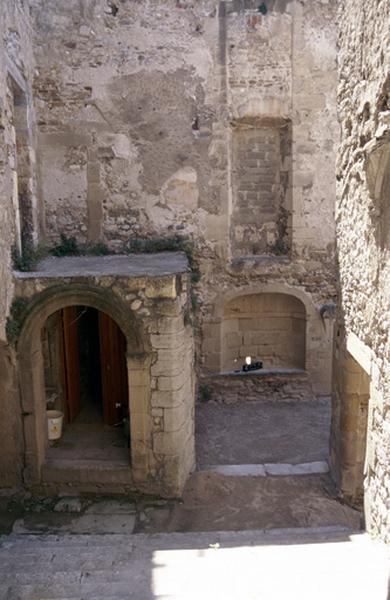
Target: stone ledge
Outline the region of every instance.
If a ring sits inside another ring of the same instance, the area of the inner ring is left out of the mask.
[[[289,376],[308,377],[308,372],[302,369],[286,368],[277,368],[273,369],[259,369],[245,372],[240,370],[241,371],[230,371],[219,373],[212,373],[206,377],[215,378],[222,377],[226,378],[231,377],[262,377]]]
[[[143,276],[154,277],[161,277],[184,273],[189,270],[187,256],[182,252],[162,252],[154,254],[108,255],[100,256],[81,256],[53,257],[47,258],[38,264],[36,270],[28,272],[14,271],[14,276],[18,279],[61,278],[96,276],[114,276],[137,277]]]
[[[294,464],[286,463],[247,464],[241,465],[210,465],[202,467],[200,470],[205,471],[212,471],[227,476],[245,477],[246,476],[258,476],[262,477],[269,476],[290,476],[314,474],[329,473],[329,464],[325,461],[314,461],[314,462]]]

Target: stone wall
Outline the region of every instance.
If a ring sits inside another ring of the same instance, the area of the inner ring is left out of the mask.
[[[242,125],[233,130],[233,197],[234,201],[231,220],[231,243],[233,256],[246,256],[266,254],[285,255],[290,249],[291,218],[287,215],[291,215],[290,187],[291,183],[291,132],[286,122],[275,126]]]
[[[202,276],[196,287],[198,311],[198,367],[204,372],[221,364],[200,342],[216,331],[208,346],[216,346],[221,327],[216,314],[232,289],[245,293],[250,286],[259,290],[273,281],[304,293],[315,311],[335,296],[334,229],[334,163],[338,132],[336,116],[336,45],[335,2],[268,1],[266,14],[259,13],[259,3],[251,0],[182,2],[163,0],[115,3],[97,0],[62,2],[58,0],[30,0],[36,33],[35,52],[39,66],[34,84],[36,109],[39,123],[40,163],[46,211],[46,239],[56,240],[61,232],[75,236],[81,241],[103,239],[115,250],[131,237],[185,235],[194,240],[194,255]],[[317,351],[309,357],[309,371],[315,374],[318,393],[330,393],[331,338],[318,313],[315,328]]]
[[[370,396],[368,414],[367,451],[365,465],[365,490],[366,519],[370,531],[390,540],[389,506],[388,501],[390,490],[390,396],[390,348],[389,344],[390,286],[390,270],[388,234],[390,151],[390,20],[388,4],[385,0],[352,1],[347,0],[340,9],[339,66],[339,82],[338,99],[342,138],[338,156],[337,175],[338,180],[336,217],[338,257],[340,269],[340,302],[339,330],[335,352],[336,372],[341,369],[343,375],[335,380],[333,441],[332,446],[334,464],[347,465],[350,469],[361,460],[350,452],[350,461],[345,453],[352,449],[348,441],[348,431],[338,428],[337,414],[356,412],[357,402],[350,396],[358,393],[359,378],[355,378],[354,385],[343,386],[343,381],[351,381],[353,371],[343,357],[349,353],[369,379],[368,387]],[[365,444],[365,433],[356,428],[353,432],[361,438],[361,444]],[[351,494],[351,486],[349,481],[342,489],[347,496]],[[339,474],[339,480],[343,481],[345,470]]]
[[[179,257],[179,266],[176,273],[169,273],[160,255],[154,259],[161,265],[161,276],[115,274],[115,268],[109,273],[91,276],[85,266],[77,268],[78,258],[74,259],[77,273],[59,276],[54,272],[63,273],[63,259],[53,259],[59,264],[52,272],[16,273],[16,295],[25,301],[21,331],[16,343],[23,417],[23,434],[25,443],[24,484],[35,485],[41,483],[47,443],[46,411],[44,366],[41,331],[48,317],[63,307],[80,305],[91,306],[108,314],[118,325],[126,337],[129,398],[131,453],[131,473],[135,488],[143,492],[172,497],[180,495],[188,475],[195,468],[194,439],[194,354],[192,328],[189,322],[189,279],[185,257]],[[104,265],[104,257],[99,260]]]
[[[6,341],[5,324],[12,302],[14,286],[12,278],[11,255],[11,247],[20,243],[20,233],[23,228],[22,217],[34,209],[34,219],[31,220],[29,232],[36,240],[38,232],[39,211],[36,203],[35,150],[34,121],[31,86],[34,68],[32,42],[32,31],[27,4],[20,0],[5,0],[1,6],[0,33],[0,188],[1,192],[0,213],[0,427],[1,449],[0,480],[3,487],[12,486],[20,482],[20,473],[22,468],[20,415],[15,377],[15,356]]]

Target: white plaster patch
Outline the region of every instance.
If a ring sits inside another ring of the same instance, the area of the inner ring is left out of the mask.
[[[178,205],[190,209],[196,209],[198,204],[199,192],[197,182],[197,172],[191,167],[185,167],[175,172],[166,182],[163,186],[162,191],[163,197],[167,205]]]

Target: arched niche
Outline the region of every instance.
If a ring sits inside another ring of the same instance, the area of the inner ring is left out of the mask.
[[[306,310],[302,301],[296,297],[288,294],[275,292],[267,292],[241,295],[230,300],[224,305],[221,329],[221,372],[230,371],[241,366],[246,356],[250,356],[254,359],[263,361],[264,368],[292,369],[305,369],[306,339]]]

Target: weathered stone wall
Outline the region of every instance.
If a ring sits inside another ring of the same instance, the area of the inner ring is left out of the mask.
[[[26,456],[24,467],[24,482],[33,486],[41,482],[47,442],[46,409],[43,353],[40,332],[48,316],[65,306],[76,305],[91,306],[108,314],[115,320],[126,336],[131,436],[131,473],[136,490],[170,497],[179,496],[189,473],[195,468],[194,437],[194,355],[192,328],[188,321],[190,311],[189,282],[185,257],[176,273],[164,272],[164,260],[160,256],[155,259],[161,263],[161,276],[142,275],[134,276],[115,275],[115,272],[92,276],[79,268],[78,274],[57,276],[52,272],[18,273],[16,279],[16,295],[26,301],[21,331],[16,343],[21,389],[21,399]],[[58,272],[62,273],[61,259],[54,259],[58,264]]]
[[[35,215],[32,232],[36,240],[38,225],[38,208],[36,204],[36,178],[33,174],[35,159],[34,123],[32,101],[31,84],[34,68],[32,42],[32,30],[29,18],[29,10],[24,2],[17,0],[5,0],[1,5],[0,32],[0,188],[1,192],[0,213],[0,439],[0,479],[2,487],[12,486],[20,482],[20,475],[22,467],[22,449],[23,441],[20,425],[20,413],[15,376],[15,358],[6,341],[5,326],[13,296],[13,284],[11,266],[11,247],[18,242],[18,233],[22,227],[18,193],[18,187],[23,186],[23,197],[30,208],[34,205]],[[21,124],[23,124],[22,144],[20,134]]]
[[[46,238],[55,240],[62,231],[79,239],[103,239],[115,250],[131,237],[180,234],[190,236],[195,242],[195,257],[201,269],[201,280],[197,285],[199,366],[203,369],[221,368],[210,352],[201,348],[201,338],[215,330],[214,346],[220,336],[220,322],[216,314],[230,289],[245,292],[250,286],[260,291],[266,283],[277,282],[303,292],[316,309],[335,296],[334,237],[334,163],[338,132],[336,116],[336,43],[335,2],[268,1],[266,14],[259,13],[259,3],[249,0],[229,2],[205,0],[194,3],[163,0],[112,3],[100,0],[61,2],[57,0],[30,0],[36,33],[35,53],[39,66],[35,80],[35,100],[39,123],[40,163],[46,211]],[[315,379],[318,393],[327,394],[330,390],[331,339],[318,314],[315,332],[317,351],[308,358],[307,368]]]
[[[291,212],[290,189],[291,181],[291,131],[286,122],[278,126],[270,126],[242,125],[233,131],[233,196],[234,202],[231,223],[231,243],[233,256],[247,256],[265,254],[285,255],[290,249],[289,223]]]
[[[390,540],[389,504],[390,484],[390,351],[389,341],[390,289],[390,251],[388,240],[390,149],[390,19],[388,2],[384,0],[346,0],[340,10],[339,65],[339,84],[338,99],[342,136],[337,169],[338,184],[336,216],[341,305],[338,342],[336,346],[336,366],[345,372],[336,382],[334,397],[333,455],[335,464],[345,466],[348,461],[346,453],[350,447],[347,437],[353,433],[361,436],[361,444],[365,442],[363,432],[338,427],[337,414],[357,412],[358,404],[356,397],[352,407],[351,395],[358,393],[359,377],[355,378],[355,385],[343,386],[343,381],[351,381],[351,369],[343,358],[347,350],[369,377],[369,400],[365,489],[366,518],[369,530]],[[345,485],[343,491],[348,496],[351,492],[351,485]],[[354,460],[352,451],[348,466],[352,469]],[[343,472],[339,476],[343,482]]]

